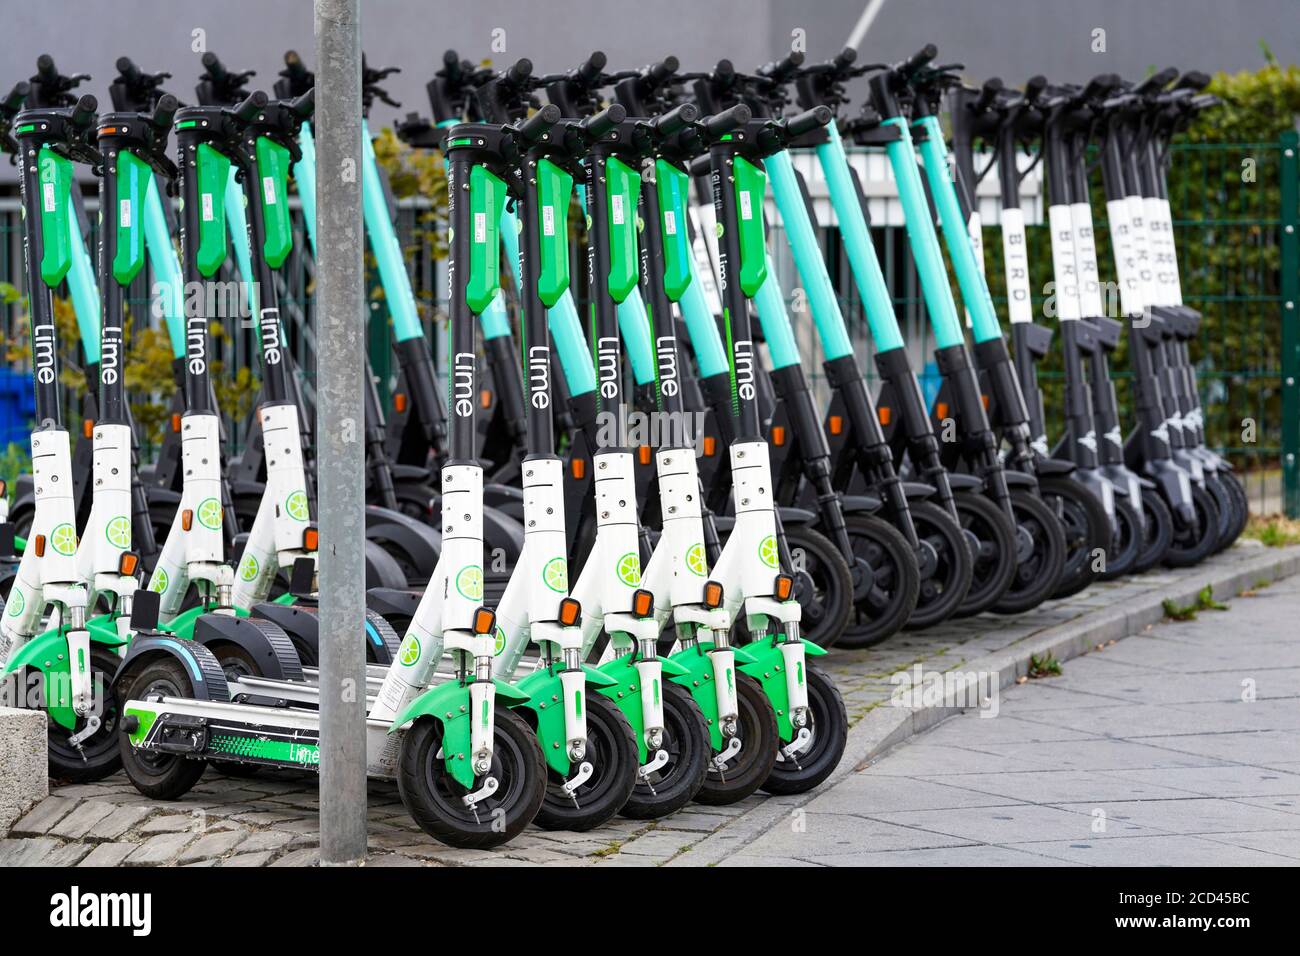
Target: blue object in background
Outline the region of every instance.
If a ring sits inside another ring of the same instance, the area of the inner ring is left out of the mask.
[[[0,369],[0,453],[12,442],[27,447],[35,412],[35,403],[33,379],[31,373],[18,373],[10,370]]]
[[[927,361],[919,378],[919,382],[927,409],[933,408],[934,402],[942,384],[942,378],[935,361]]]

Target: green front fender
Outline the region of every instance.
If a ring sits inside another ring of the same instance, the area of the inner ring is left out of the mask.
[[[671,659],[674,664],[681,666],[686,670],[685,674],[672,676],[673,682],[685,687],[689,690],[705,717],[713,752],[720,752],[724,745],[720,723],[711,656],[707,653],[713,646],[712,642],[701,641],[694,647],[678,651]],[[758,660],[748,647],[737,646],[732,648],[736,666],[755,664]]]
[[[518,682],[518,689],[528,694],[529,700],[525,705],[536,717],[538,739],[549,767],[567,779],[571,769],[571,761],[568,753],[564,701],[560,672],[543,669],[527,675]],[[618,682],[598,668],[590,665],[583,665],[586,686],[601,689],[616,686]],[[584,705],[580,693],[577,704],[580,713]]]
[[[434,687],[415,698],[394,720],[389,729],[390,734],[420,717],[428,716],[440,722],[444,728],[442,748],[446,766],[453,779],[468,789],[473,789],[475,777],[469,757],[472,735],[469,685],[453,680]],[[516,686],[499,679],[494,679],[496,698],[510,708],[516,708],[529,702],[529,695]]]
[[[627,654],[600,666],[601,671],[614,682],[599,688],[600,692],[611,699],[623,712],[632,726],[637,743],[640,763],[644,764],[649,760],[645,739],[645,725],[639,687],[640,675],[636,668],[637,658],[635,654]],[[690,672],[673,658],[658,658],[663,676],[670,679],[688,676]]]
[[[778,733],[782,741],[789,742],[793,740],[794,733],[789,714],[789,698],[784,669],[784,662],[779,645],[769,639],[748,644],[745,648],[751,659],[743,663],[738,662],[741,672],[758,681],[775,709]],[[808,640],[802,640],[806,657],[824,656],[826,651]],[[799,674],[800,683],[805,681],[805,675]]]
[[[63,631],[57,629],[44,632],[29,641],[13,655],[5,666],[3,674],[7,675],[23,668],[38,670],[43,676],[45,708],[51,720],[68,730],[75,730],[77,718],[71,704],[71,674],[69,649]],[[110,647],[118,647],[126,643],[105,616],[88,621],[91,642]]]

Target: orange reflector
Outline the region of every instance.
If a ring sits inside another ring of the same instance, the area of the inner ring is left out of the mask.
[[[585,472],[586,460],[582,458],[574,458],[571,463],[571,471],[572,475],[575,480],[582,480],[585,476]]]
[[[878,417],[879,421],[882,426],[887,426],[890,424],[892,417],[892,409],[888,406],[880,406],[878,409]]]
[[[193,521],[193,513],[192,509],[186,509],[182,511],[182,527],[184,531],[190,531]]]
[[[99,132],[100,137],[105,136],[112,135],[117,133],[117,127],[103,127]]]
[[[987,410],[989,406],[989,395],[985,394],[982,394],[981,398],[985,410]]]
[[[135,575],[139,565],[139,557],[137,553],[127,551],[121,554],[119,558],[119,566],[118,571],[120,575],[129,577]]]
[[[654,606],[654,599],[653,595],[649,590],[639,589],[634,592],[632,602],[632,614],[640,619],[648,618],[653,614]]]
[[[713,457],[716,453],[716,438],[712,436],[704,436],[702,444],[703,450],[703,454],[708,457]]]
[[[566,626],[576,626],[579,620],[581,612],[581,607],[579,602],[575,598],[568,597],[560,600],[558,619],[561,625]]]
[[[791,598],[793,591],[793,577],[785,574],[778,574],[774,580],[774,596],[781,601],[786,601]]]
[[[495,629],[495,613],[489,609],[483,608],[478,608],[475,612],[473,622],[473,630],[475,634],[483,635],[492,633]]]
[[[93,420],[85,419],[82,426],[83,436],[88,439],[92,438],[93,434],[94,424]]]
[[[394,409],[400,414],[405,413],[407,406],[407,396],[403,393],[396,393],[394,396]]]
[[[650,446],[646,445],[642,445],[638,447],[638,455],[640,464],[644,466],[650,465],[652,460],[652,450]]]
[[[41,534],[35,535],[34,544],[35,553],[37,557],[43,557],[45,553],[46,539],[45,535]]]
[[[178,414],[173,414],[171,417],[171,428],[174,433],[179,433],[181,430],[182,415]]]
[[[939,402],[936,406],[936,415],[939,420],[948,420],[949,405],[945,402]]]
[[[724,593],[723,587],[719,582],[713,581],[706,581],[703,594],[703,603],[706,608],[711,609],[715,609],[722,606]]]
[[[304,530],[303,539],[303,548],[311,553],[319,550],[319,532],[317,528],[310,527]]]
[[[771,440],[773,444],[779,447],[785,445],[786,434],[786,430],[784,426],[773,426],[771,430]]]
[[[832,435],[840,435],[843,431],[843,420],[842,416],[836,415],[832,415],[829,419],[829,427]]]
[[[480,401],[482,409],[488,409],[491,405],[493,396],[490,390],[485,389],[480,391]]]

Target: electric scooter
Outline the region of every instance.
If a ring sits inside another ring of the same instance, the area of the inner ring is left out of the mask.
[[[497,630],[494,613],[482,606],[482,467],[475,460],[476,363],[474,355],[475,316],[497,291],[499,252],[495,225],[505,201],[505,185],[480,159],[474,142],[515,134],[531,141],[547,131],[545,119],[514,131],[466,125],[453,130],[448,142],[452,351],[449,372],[452,381],[449,459],[442,469],[443,546],[438,565],[403,642],[399,659],[388,667],[368,707],[367,764],[372,775],[396,777],[403,802],[422,829],[444,842],[461,847],[496,847],[517,835],[536,816],[546,793],[545,763],[534,731],[515,709],[529,701],[527,694],[491,676]],[[145,794],[170,800],[188,791],[201,776],[206,760],[231,754],[250,764],[311,769],[319,765],[319,719],[311,709],[230,703],[232,696],[314,703],[318,688],[304,682],[239,679],[229,683],[194,644],[175,641],[133,661],[119,678],[123,708],[122,762],[132,782]],[[267,129],[264,98],[252,112],[209,107],[180,110],[177,121],[216,156],[224,156],[229,141],[256,142],[255,132]],[[288,149],[282,151],[238,156],[250,173],[268,161],[287,164]],[[431,688],[430,684],[445,649],[452,656],[455,677]],[[252,203],[253,244],[262,249],[262,211]],[[296,577],[310,576],[311,562],[304,558],[295,564]],[[218,168],[208,181],[212,187],[227,181],[227,171]],[[182,166],[182,184],[197,172]]]

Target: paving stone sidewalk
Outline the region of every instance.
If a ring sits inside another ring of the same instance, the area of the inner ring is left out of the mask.
[[[315,864],[317,857],[317,783],[315,775],[265,772],[249,779],[226,778],[210,769],[198,786],[182,801],[162,805],[140,796],[121,774],[92,785],[53,787],[51,795],[21,818],[0,844],[0,865],[157,865],[286,866]],[[391,783],[373,782],[369,791],[370,865],[511,865],[552,864],[613,866],[695,862],[690,850],[720,834],[735,833],[739,856],[754,864],[796,857],[788,850],[775,851],[780,829],[791,830],[786,808],[808,800],[773,800],[760,794],[729,808],[691,807],[655,824],[618,820],[588,834],[529,832],[495,852],[448,849],[420,832],[405,812]],[[918,664],[943,672],[1015,646],[1060,625],[1084,622],[1119,607],[1248,566],[1264,554],[1259,546],[1243,543],[1196,568],[1095,585],[1080,595],[1013,618],[988,615],[919,632],[898,634],[879,648],[855,652],[834,652],[822,661],[842,691],[853,723],[891,699],[890,675]],[[991,733],[1005,733],[1007,745],[1035,743],[1036,722],[1005,715],[1001,719],[978,721]],[[823,799],[844,801],[865,775],[856,773],[809,803],[808,821],[834,815],[813,806]],[[773,812],[779,811],[769,834],[755,828],[756,811]],[[872,819],[871,828],[908,830],[909,824]],[[1065,690],[1080,665],[1067,664],[1067,675],[1054,686]],[[868,841],[870,852],[888,851],[891,843]],[[886,812],[866,797],[860,803],[865,810]],[[1223,627],[1235,614],[1198,626]],[[868,828],[865,818],[845,817],[849,824]],[[910,861],[927,862],[924,848]],[[910,803],[895,809],[923,810]],[[774,852],[757,854],[759,845]],[[1015,732],[1030,732],[1022,741]]]

